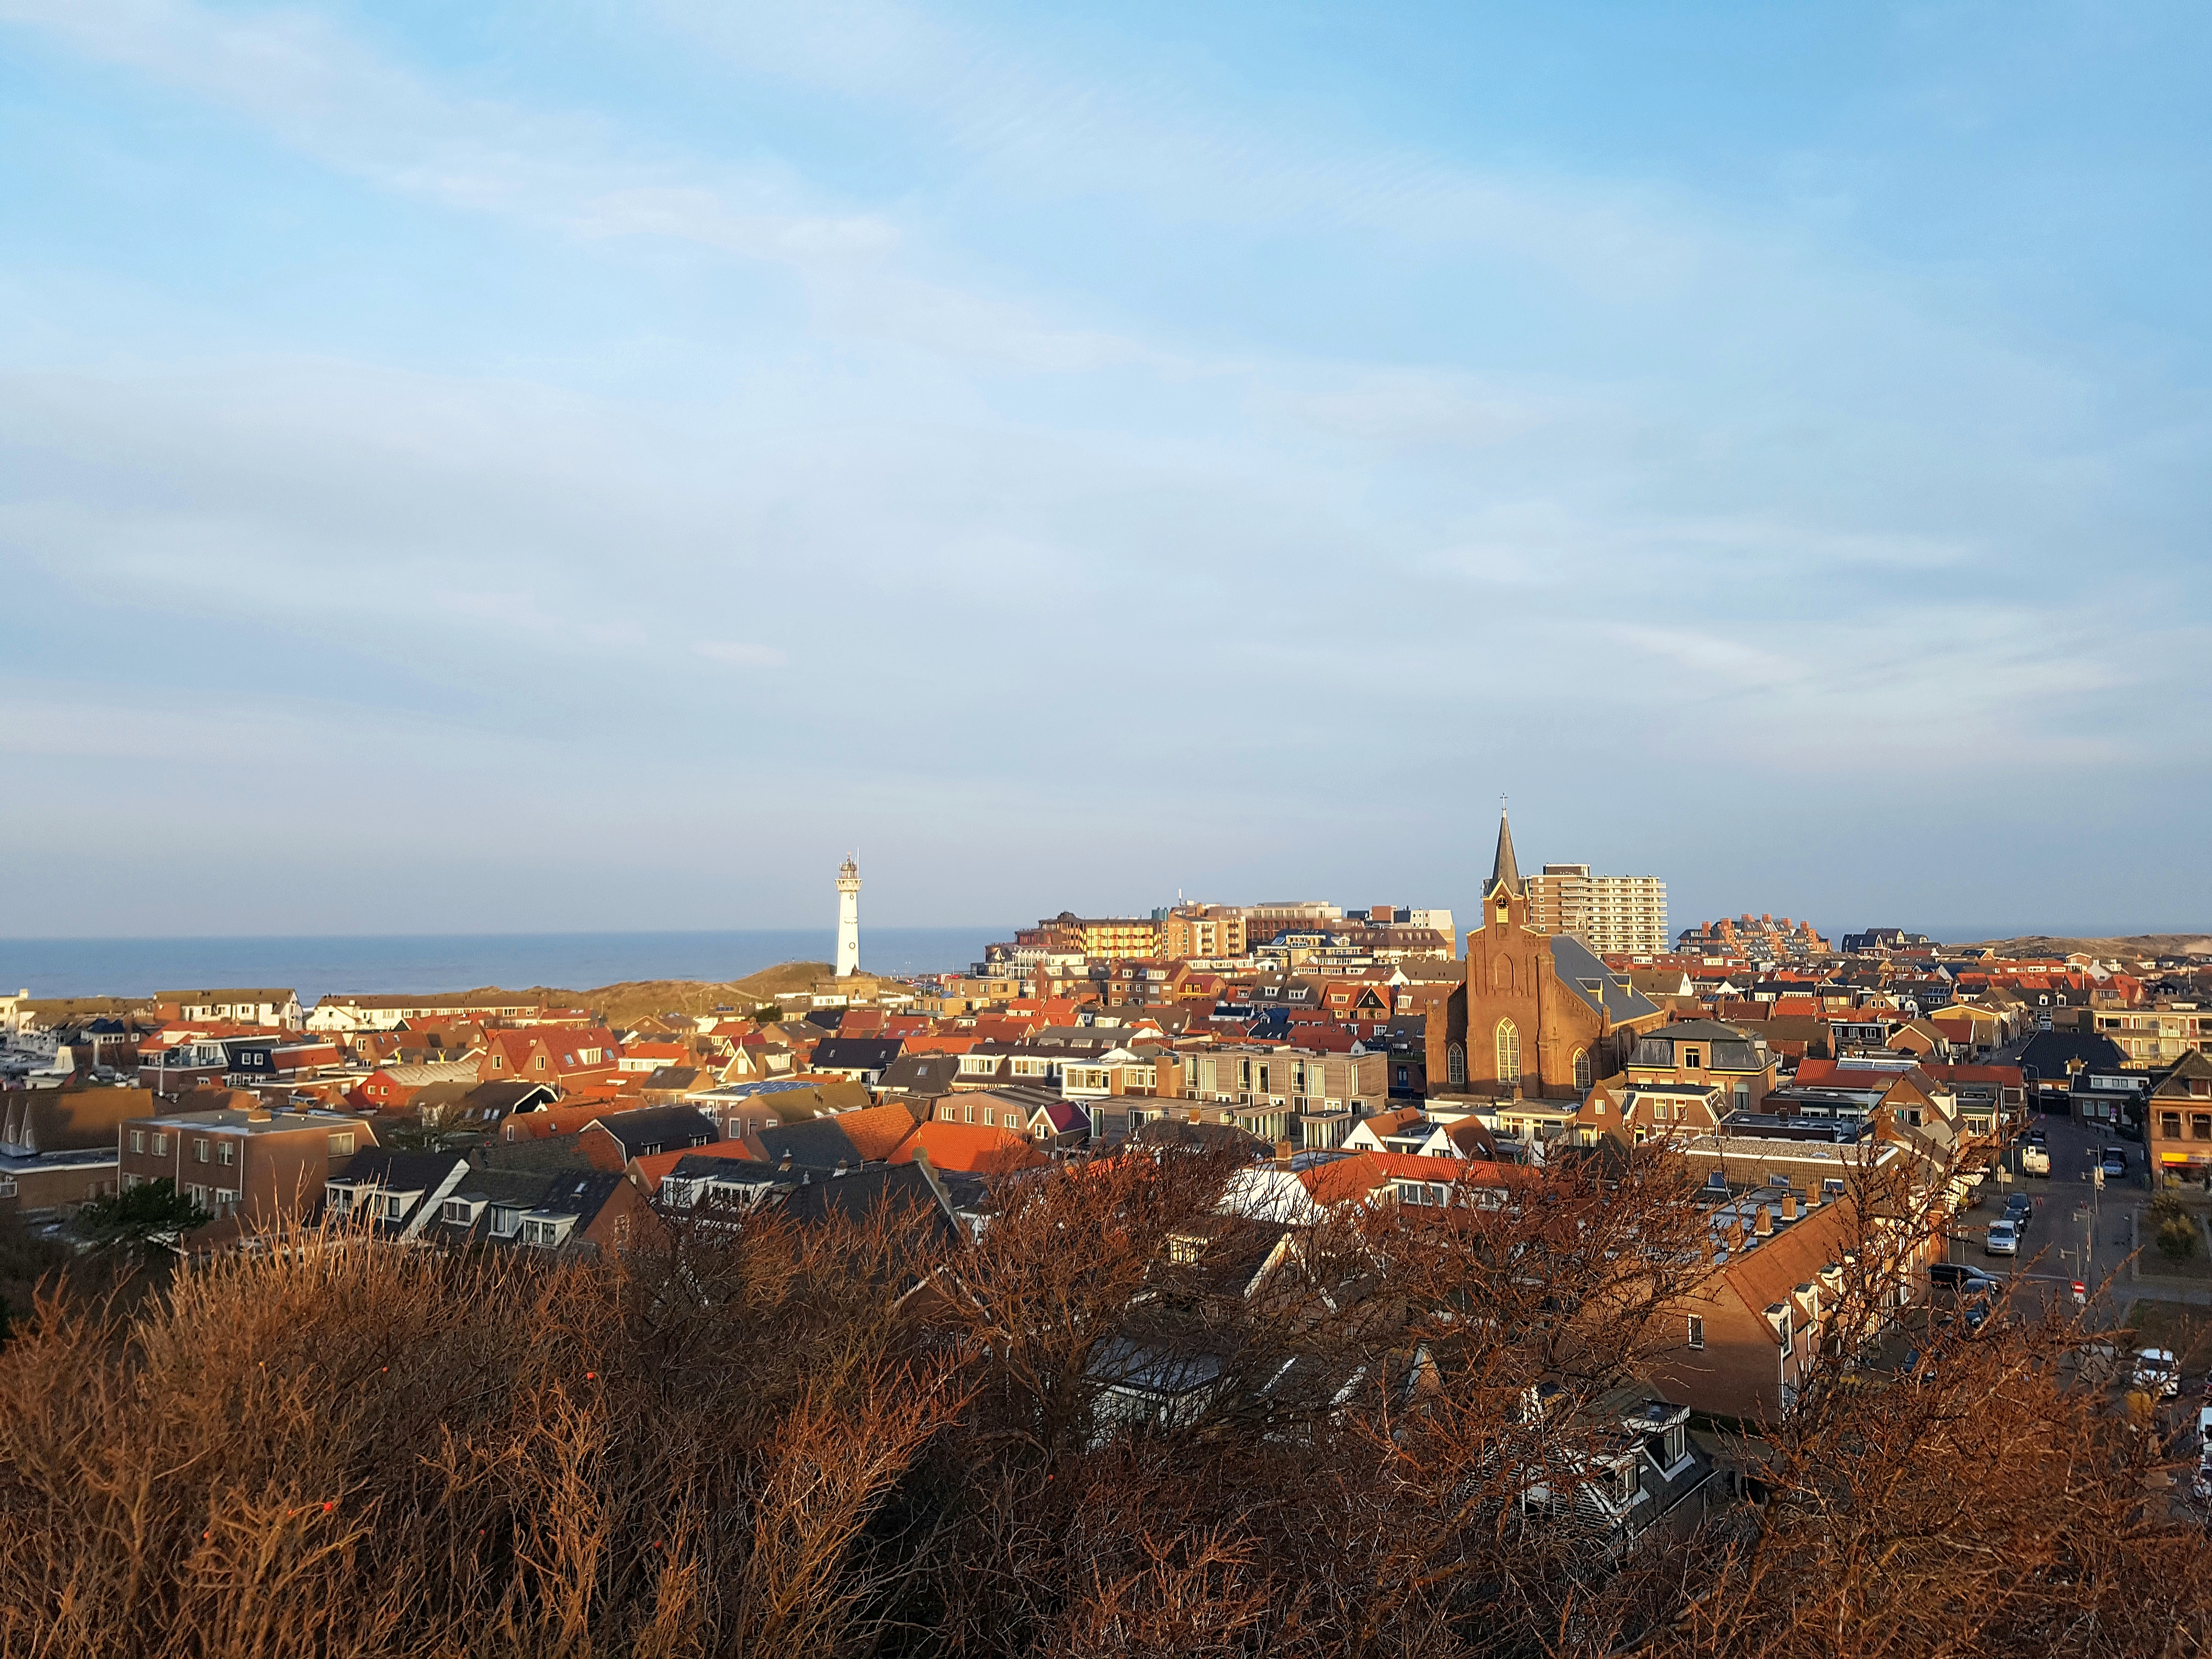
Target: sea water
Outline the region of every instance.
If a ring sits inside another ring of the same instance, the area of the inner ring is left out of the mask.
[[[142,998],[167,988],[290,988],[305,1007],[331,993],[454,992],[489,986],[514,989],[538,986],[580,991],[627,981],[681,979],[725,982],[793,959],[828,963],[835,948],[834,928],[615,933],[423,935],[167,939],[0,939],[0,995],[27,988],[34,997],[107,995]],[[860,939],[863,970],[896,975],[967,969],[991,940],[1011,938],[1012,928],[864,928]]]

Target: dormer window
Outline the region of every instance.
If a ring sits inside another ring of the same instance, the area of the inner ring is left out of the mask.
[[[563,1243],[576,1218],[570,1215],[549,1217],[532,1216],[525,1218],[521,1223],[520,1242],[526,1246],[541,1249],[555,1249]]]

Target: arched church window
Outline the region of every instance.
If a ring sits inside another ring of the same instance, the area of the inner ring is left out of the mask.
[[[1453,1085],[1463,1085],[1467,1079],[1465,1050],[1462,1045],[1455,1043],[1449,1046],[1447,1053],[1448,1082]]]
[[[1519,1085],[1522,1076],[1521,1049],[1518,1030],[1510,1020],[1501,1020],[1496,1029],[1497,1076],[1500,1083],[1510,1086]]]
[[[1589,1054],[1584,1050],[1576,1050],[1572,1060],[1574,1086],[1579,1091],[1588,1091],[1593,1085],[1592,1070]]]

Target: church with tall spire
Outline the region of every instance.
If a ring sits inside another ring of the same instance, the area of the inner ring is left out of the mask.
[[[1518,869],[1509,818],[1502,805],[1496,848],[1476,927],[1466,935],[1464,982],[1429,1015],[1426,1035],[1428,1095],[1577,1101],[1597,1082],[1620,1071],[1639,1034],[1665,1023],[1666,1013],[1572,936],[1547,933],[1531,923],[1528,890]]]

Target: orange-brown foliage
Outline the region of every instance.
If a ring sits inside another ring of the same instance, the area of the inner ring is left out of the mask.
[[[1875,1385],[1838,1359],[1808,1383],[1795,1418],[1739,1450],[1761,1474],[1760,1502],[1723,1504],[1698,1529],[1609,1559],[1528,1506],[1532,1486],[1564,1492],[1603,1440],[1607,1391],[1634,1372],[1656,1316],[1697,1263],[1680,1170],[1656,1158],[1622,1183],[1554,1178],[1524,1208],[1348,1215],[1293,1231],[1220,1213],[1226,1164],[1185,1155],[1012,1179],[973,1244],[936,1243],[899,1218],[802,1230],[773,1214],[673,1218],[640,1253],[597,1260],[443,1255],[328,1235],[309,1249],[191,1267],[130,1310],[54,1287],[0,1358],[0,1658],[777,1655],[1776,1655],[2180,1654],[2200,1649],[2212,1554],[2161,1485],[2169,1455],[2076,1372],[2077,1329],[2057,1319],[1934,1338],[1925,1381]],[[1210,1368],[1188,1411],[1142,1423],[1101,1412],[1102,1385],[1132,1358]],[[1873,1223],[1855,1267],[1861,1306],[1894,1259]],[[1556,1385],[1532,1417],[1533,1380]]]

